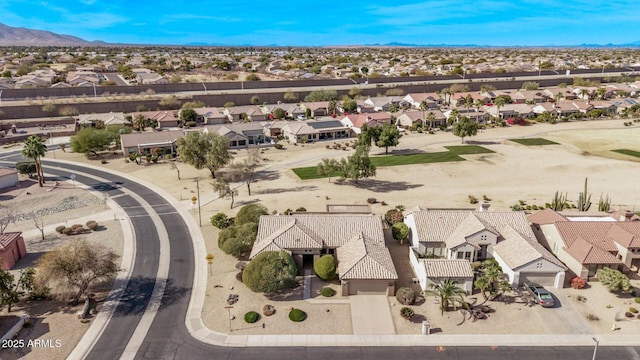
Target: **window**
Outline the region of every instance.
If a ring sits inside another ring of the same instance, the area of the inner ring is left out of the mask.
[[[465,252],[464,258],[467,259],[471,259],[471,254],[473,254],[469,251]]]
[[[541,269],[543,267],[543,263],[542,262],[538,262],[537,264],[536,262],[536,267],[537,269]]]
[[[481,235],[480,238],[480,240],[484,242],[485,241],[487,241],[487,235],[485,234],[486,235]]]
[[[458,260],[459,259],[463,259],[464,253],[462,252],[457,252],[456,256]]]

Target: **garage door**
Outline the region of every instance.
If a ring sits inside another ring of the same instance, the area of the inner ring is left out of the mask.
[[[386,294],[388,281],[384,280],[349,280],[349,291],[350,295],[361,294]]]
[[[520,280],[520,285],[525,283],[534,285],[545,286],[554,286],[556,273],[521,273]]]

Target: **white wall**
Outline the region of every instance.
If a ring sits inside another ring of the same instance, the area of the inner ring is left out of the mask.
[[[1,189],[14,186],[19,182],[17,171],[16,173],[10,174],[0,177],[0,189]]]
[[[410,247],[409,252],[409,257],[411,266],[416,277],[419,281],[422,290],[427,290],[428,283],[427,285],[426,271],[423,264],[421,260],[416,257],[414,252]]]

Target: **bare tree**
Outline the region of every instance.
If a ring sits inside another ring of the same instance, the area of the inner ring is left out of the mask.
[[[231,198],[231,203],[230,207],[232,210],[235,198],[238,193],[236,189],[231,189],[228,178],[226,177],[216,178],[216,180],[213,184],[212,182],[213,190],[219,194],[220,198],[224,198],[229,197]]]
[[[44,227],[44,216],[39,212],[33,212],[30,218],[34,221],[34,225],[41,233],[42,238],[43,242],[45,240]]]
[[[15,210],[12,205],[4,206],[5,205],[0,205],[0,234],[3,234],[7,228],[9,224],[13,223],[16,221]]]
[[[247,158],[241,162],[237,163],[232,163],[230,166],[230,175],[233,179],[240,180],[246,183],[248,191],[248,195],[251,195],[251,190],[250,185],[254,180],[257,169],[259,167],[261,158],[259,149],[255,147],[252,147],[247,150],[248,151]]]
[[[180,175],[180,171],[175,162],[171,162],[169,163],[171,168],[176,170],[177,172],[178,180],[181,180]]]

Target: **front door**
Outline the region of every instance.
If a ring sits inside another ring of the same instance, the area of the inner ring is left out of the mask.
[[[303,268],[307,269],[308,268],[313,268],[313,263],[314,255],[312,254],[303,254]]]
[[[487,257],[487,251],[488,245],[484,244],[486,245],[479,245],[480,249],[478,252],[477,256],[477,260],[480,261],[484,261]]]

